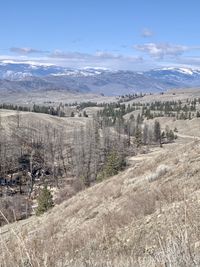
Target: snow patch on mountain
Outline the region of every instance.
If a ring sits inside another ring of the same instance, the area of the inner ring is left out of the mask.
[[[87,68],[86,70],[85,68],[83,69],[63,70],[63,72],[53,73],[50,75],[55,76],[64,76],[81,77],[86,77],[98,75],[103,74],[101,73],[105,71],[104,70],[96,69]]]
[[[8,72],[7,70],[4,74],[3,72],[2,78],[4,79],[13,80],[11,81],[16,80],[23,80],[25,78],[30,77],[33,75],[29,72],[16,72],[8,70]]]
[[[200,70],[198,69],[186,68],[182,67],[178,68],[174,67],[164,67],[166,68],[155,69],[152,71],[156,72],[163,71],[161,72],[168,71],[172,73],[173,72],[177,72],[188,75],[200,74]]]
[[[137,72],[128,70],[111,70],[99,67],[91,68],[93,67],[88,67],[81,69],[75,69],[46,64],[35,64],[35,62],[24,63],[14,62],[9,60],[0,61],[0,78],[5,90],[5,85],[3,81],[7,82],[12,81],[12,83],[8,85],[13,88],[25,89],[30,90],[34,89],[43,90],[49,89],[54,90],[70,90],[74,92],[87,92],[102,93],[106,95],[118,95],[137,92],[162,92],[168,89],[177,88],[200,86],[200,70],[184,67],[168,67],[141,72]]]

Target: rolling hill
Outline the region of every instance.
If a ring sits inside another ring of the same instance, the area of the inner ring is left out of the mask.
[[[199,215],[199,155],[200,151],[199,136],[195,142],[192,135],[186,138],[181,136],[177,143],[164,146],[164,148],[152,148],[149,153],[129,158],[129,166],[125,171],[86,190],[79,193],[70,199],[55,207],[41,217],[32,217],[27,220],[4,226],[1,230],[1,245],[2,251],[0,259],[4,266],[14,267],[16,264],[24,266],[69,266],[73,267],[112,266],[128,267],[133,266],[148,267],[164,266],[199,266],[200,262],[199,253]],[[179,133],[184,135],[187,130],[183,128]],[[194,124],[193,120],[187,123]]]

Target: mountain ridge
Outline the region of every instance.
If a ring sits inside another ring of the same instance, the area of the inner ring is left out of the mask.
[[[47,90],[61,90],[73,92],[102,94],[109,95],[118,95],[141,92],[146,93],[150,93],[162,92],[174,88],[193,87],[200,86],[200,70],[196,69],[181,67],[182,68],[172,67],[168,67],[149,70],[150,71],[139,72],[128,70],[111,70],[98,67],[94,68],[90,67],[79,69],[68,68],[54,65],[47,65],[31,63],[1,62],[0,65],[0,77],[1,81],[0,86],[0,91],[13,90],[25,91],[36,90],[40,91]]]

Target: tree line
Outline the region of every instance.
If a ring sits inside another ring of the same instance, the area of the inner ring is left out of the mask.
[[[20,111],[29,112],[42,113],[51,115],[55,116],[64,117],[65,115],[65,113],[62,104],[57,107],[49,106],[37,105],[35,104],[31,107],[24,106],[18,105],[10,104],[2,103],[4,104],[0,104],[0,109],[4,109],[11,110]]]

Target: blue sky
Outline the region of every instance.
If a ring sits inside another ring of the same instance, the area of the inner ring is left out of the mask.
[[[143,70],[156,67],[167,66],[183,66],[200,67],[200,30],[199,32],[200,18],[199,14],[200,6],[200,0],[189,1],[185,0],[142,0],[138,1],[132,0],[103,0],[99,1],[93,0],[28,0],[3,0],[0,4],[0,34],[1,38],[0,49],[0,60],[31,61],[42,63],[48,63],[72,67],[103,67],[115,69],[120,69]]]

